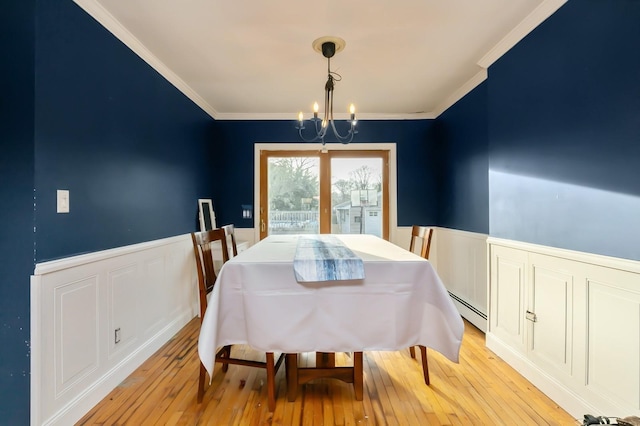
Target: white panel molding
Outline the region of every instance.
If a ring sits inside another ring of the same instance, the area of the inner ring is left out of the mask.
[[[514,349],[523,353],[526,349],[526,342],[524,321],[525,303],[525,291],[527,284],[526,266],[527,262],[526,255],[517,252],[512,253],[499,247],[490,247],[489,310],[489,328],[493,334],[510,343]]]
[[[175,237],[37,264],[31,281],[31,425],[60,425],[73,424],[79,419],[189,322],[196,314],[198,307],[195,271],[190,235]],[[120,326],[122,340],[116,345],[114,331]]]
[[[580,419],[584,413],[613,416],[640,415],[640,354],[637,350],[640,344],[640,262],[490,237],[488,241],[490,257],[490,287],[489,330],[486,335],[487,346],[572,415]],[[526,346],[514,341],[496,326],[496,314],[516,301],[512,299],[498,299],[496,293],[514,286],[513,277],[503,276],[496,266],[500,257],[521,261],[525,271],[525,300],[518,321],[526,321],[524,341]]]
[[[568,1],[566,0],[545,0],[533,11],[501,40],[486,54],[478,61],[478,65],[486,69],[502,56],[533,30],[559,9],[563,5]]]
[[[55,335],[53,352],[55,373],[55,397],[58,398],[88,376],[98,368],[99,338],[98,319],[98,276],[91,276],[83,280],[56,287],[54,291],[54,312],[55,329],[60,332]],[[76,349],[82,347],[81,351]],[[78,308],[82,309],[78,313]]]

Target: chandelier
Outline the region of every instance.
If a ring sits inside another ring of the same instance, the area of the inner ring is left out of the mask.
[[[346,43],[343,39],[336,37],[322,37],[315,40],[312,45],[315,51],[321,52],[323,56],[327,59],[328,66],[327,71],[328,75],[325,85],[325,93],[324,114],[322,118],[318,117],[319,107],[317,102],[314,103],[313,110],[313,118],[309,119],[313,124],[312,129],[315,129],[315,134],[312,133],[310,138],[305,137],[303,132],[306,128],[303,113],[299,111],[297,129],[302,140],[309,142],[321,141],[324,146],[325,143],[325,137],[330,126],[336,139],[343,144],[349,144],[353,139],[354,135],[358,132],[356,128],[357,121],[355,117],[355,107],[352,103],[350,106],[350,118],[347,123],[349,127],[345,135],[340,134],[337,129],[334,119],[333,106],[333,93],[335,83],[341,80],[341,76],[335,72],[331,72],[330,61],[334,55],[344,49]]]

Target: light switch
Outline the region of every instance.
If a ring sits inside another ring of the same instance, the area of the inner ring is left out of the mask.
[[[57,190],[57,213],[69,213],[69,190]]]
[[[252,219],[252,212],[253,206],[251,205],[241,205],[242,209],[242,215],[243,219]]]

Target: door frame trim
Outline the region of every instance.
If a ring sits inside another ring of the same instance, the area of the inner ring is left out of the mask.
[[[324,144],[327,151],[354,151],[389,150],[389,241],[395,241],[397,230],[397,176],[396,143],[356,143],[350,144],[330,143]],[[301,151],[318,152],[322,150],[322,145],[318,143],[261,143],[255,142],[254,147],[254,209],[260,209],[260,154],[262,150],[273,151]],[[256,210],[254,217],[254,241],[259,241],[260,235],[260,213]]]

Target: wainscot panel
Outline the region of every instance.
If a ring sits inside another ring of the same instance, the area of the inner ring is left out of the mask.
[[[462,316],[481,330],[487,332],[487,296],[488,292],[487,273],[487,235],[465,231],[445,228],[436,228],[432,245],[432,254],[430,258],[449,293]]]
[[[586,413],[616,417],[640,415],[640,285],[640,262],[560,249],[489,237],[490,280],[489,330],[487,334],[487,346],[572,415],[579,419]]]
[[[198,313],[197,284],[190,235],[184,235],[165,239],[37,264],[31,282],[31,425],[63,425],[72,424],[79,419],[176,333]]]

